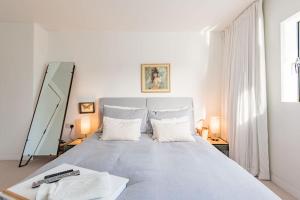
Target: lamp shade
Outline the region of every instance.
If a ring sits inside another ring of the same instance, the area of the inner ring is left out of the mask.
[[[91,122],[89,116],[85,116],[81,118],[81,125],[80,123],[81,130],[81,134],[88,134],[90,132],[91,126]]]
[[[211,133],[216,134],[220,133],[220,117],[214,116],[212,118],[211,116],[210,123],[210,129]]]

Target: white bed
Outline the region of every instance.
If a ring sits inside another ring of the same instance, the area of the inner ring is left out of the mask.
[[[64,163],[67,163],[99,171],[107,171],[111,174],[124,177],[129,178],[129,182],[126,188],[118,199],[137,200],[141,199],[146,200],[160,199],[165,200],[197,199],[214,200],[220,199],[231,200],[274,200],[281,199],[277,196],[254,177],[211,145],[198,136],[194,136],[197,142],[178,142],[160,143],[153,140],[149,134],[142,134],[140,141],[102,141],[95,135],[35,172],[32,176]],[[149,99],[141,98],[106,98],[101,100],[100,109],[103,109],[103,104],[138,107],[142,106],[153,108],[173,108],[183,106],[188,106],[192,107],[192,98],[153,98]]]

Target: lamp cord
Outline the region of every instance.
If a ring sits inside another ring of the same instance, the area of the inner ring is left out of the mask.
[[[69,137],[68,135],[69,139],[71,139],[73,141],[72,135],[72,131],[74,127],[73,123],[72,125],[71,123],[70,128]]]

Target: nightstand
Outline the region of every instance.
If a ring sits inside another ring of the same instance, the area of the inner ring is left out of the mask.
[[[217,141],[214,141],[210,138],[209,137],[207,141],[214,146],[220,151],[226,155],[228,158],[229,156],[229,146],[228,142],[225,141],[220,138],[219,137]]]
[[[63,154],[64,153],[75,146],[82,143],[83,140],[81,139],[77,139],[70,142],[66,143],[61,143],[59,146],[59,155]]]

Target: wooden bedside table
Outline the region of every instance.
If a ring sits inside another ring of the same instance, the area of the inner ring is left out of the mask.
[[[82,143],[83,140],[81,139],[77,139],[70,142],[66,143],[61,143],[59,146],[59,155],[63,154],[64,153],[75,146]]]
[[[207,141],[214,146],[228,157],[229,157],[229,146],[228,142],[225,141],[220,138],[218,138],[218,141],[214,141],[209,137]]]

